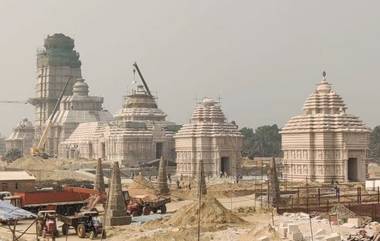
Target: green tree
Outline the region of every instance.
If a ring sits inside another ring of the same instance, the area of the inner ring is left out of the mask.
[[[240,131],[244,137],[243,142],[242,154],[244,157],[253,158],[256,156],[270,157],[273,156],[279,156],[281,151],[281,136],[279,132],[280,130],[277,125],[265,125],[258,127],[253,133],[253,129],[244,127]]]
[[[370,143],[369,147],[370,151],[370,157],[374,158],[380,161],[380,126],[376,126],[373,130],[370,136]]]

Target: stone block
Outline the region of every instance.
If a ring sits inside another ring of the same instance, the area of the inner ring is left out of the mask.
[[[257,240],[260,241],[270,241],[269,237],[265,236],[261,237]]]
[[[288,232],[291,233],[296,233],[300,232],[298,225],[294,224],[289,224],[288,227]]]
[[[340,235],[336,233],[333,233],[331,234],[326,237],[325,237],[324,241],[341,241],[341,239]]]
[[[326,235],[327,234],[326,230],[322,229],[320,229],[315,232],[315,236],[319,236]]]
[[[278,231],[280,238],[285,238],[287,237],[288,227],[286,227],[280,226],[278,230]]]
[[[355,227],[360,227],[362,224],[362,220],[359,218],[348,218],[347,223],[353,225]]]
[[[293,241],[303,241],[303,234],[300,232],[293,232],[289,234],[289,239]]]

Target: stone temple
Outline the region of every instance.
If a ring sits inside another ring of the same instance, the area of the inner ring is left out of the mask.
[[[118,162],[124,166],[133,167],[137,167],[146,162],[158,159],[162,157],[169,161],[175,161],[174,141],[173,137],[174,133],[171,129],[176,124],[166,120],[166,114],[158,108],[155,98],[149,94],[141,84],[133,87],[131,91],[125,98],[122,108],[114,118],[116,120],[109,122],[103,121],[83,123],[78,125],[78,127],[62,145],[61,149],[70,149],[72,154],[69,158],[79,158],[90,159],[101,158]]]
[[[59,33],[46,37],[44,44],[44,48],[38,51],[37,56],[37,79],[35,87],[35,97],[28,100],[35,108],[35,121],[34,125],[36,129],[36,140],[38,140],[41,134],[46,121],[52,112],[57,101],[68,79],[71,78],[67,89],[65,93],[66,97],[72,95],[73,86],[78,78],[82,79],[81,70],[81,62],[79,58],[79,53],[74,50],[74,39]],[[47,144],[48,149],[52,149],[49,145],[53,143],[49,142]]]
[[[6,152],[12,149],[17,149],[23,153],[24,155],[28,155],[33,145],[35,129],[34,128],[32,122],[25,118],[16,127],[5,141]]]
[[[293,181],[304,181],[308,180],[320,182],[349,181],[364,181],[367,173],[366,163],[368,152],[369,137],[370,129],[357,117],[347,113],[347,108],[344,103],[342,98],[335,92],[327,81],[325,71],[324,76],[314,92],[309,96],[304,105],[303,113],[291,118],[281,131],[282,139],[282,149],[284,157],[284,178]]]
[[[238,129],[238,126],[233,122],[227,122],[219,103],[209,98],[204,98],[196,107],[191,118],[190,123],[184,124],[183,126],[174,137],[177,156],[177,175],[181,175],[191,177],[196,177],[199,169],[199,164],[202,159],[205,176],[218,176],[222,173],[229,175],[237,175],[237,171],[240,166],[242,142],[242,136]]]
[[[52,121],[52,126],[50,130],[48,139],[49,143],[47,152],[51,154],[66,158],[69,156],[70,148],[63,149],[59,149],[59,144],[67,139],[77,127],[81,123],[94,122],[98,121],[102,122],[114,120],[112,114],[106,110],[103,109],[103,97],[93,96],[89,96],[89,87],[84,79],[78,79],[73,87],[72,96],[64,96],[61,102],[59,110]]]

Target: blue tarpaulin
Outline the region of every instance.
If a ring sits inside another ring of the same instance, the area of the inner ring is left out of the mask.
[[[8,202],[6,201],[0,201],[0,221],[5,221],[20,220],[25,219],[34,218],[37,216],[36,215],[30,212],[20,208],[14,206]]]

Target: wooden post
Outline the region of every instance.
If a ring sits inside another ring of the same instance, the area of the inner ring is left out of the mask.
[[[377,190],[377,202],[380,203],[380,188],[378,185]]]

